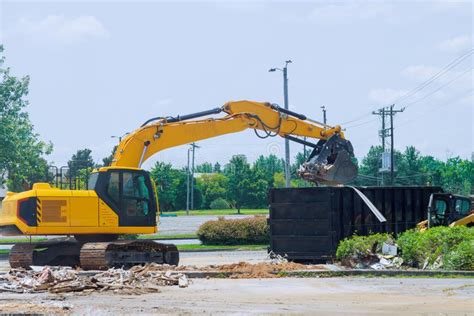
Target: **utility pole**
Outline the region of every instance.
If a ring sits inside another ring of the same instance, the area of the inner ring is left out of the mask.
[[[194,179],[195,161],[195,149],[201,147],[197,146],[194,142],[191,144],[192,150],[192,158],[191,177],[191,200],[190,204],[191,206],[191,210],[195,209],[194,208]]]
[[[186,214],[189,215],[190,203],[190,173],[191,175],[190,168],[190,152],[192,149],[193,148],[188,148],[187,153],[187,160],[186,185],[187,189],[186,196]]]
[[[321,107],[323,114],[323,122],[325,126],[327,123],[326,111],[326,107],[324,105],[322,106]]]
[[[382,150],[383,148],[382,157],[382,168],[380,169],[382,181],[382,185],[385,184],[383,172],[387,171],[387,166],[390,174],[390,184],[393,185],[394,183],[394,133],[393,118],[396,113],[404,112],[405,107],[398,110],[394,110],[395,104],[393,104],[389,107],[382,108],[377,111],[373,111],[372,114],[381,116],[382,120],[382,128],[379,132],[382,142]],[[390,153],[386,152],[386,137],[390,136]],[[386,126],[386,116],[390,116],[390,126],[388,129]],[[386,161],[389,160],[389,165],[388,167]],[[391,157],[388,159],[388,153]]]

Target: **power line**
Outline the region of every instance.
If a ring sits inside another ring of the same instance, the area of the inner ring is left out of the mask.
[[[449,104],[450,103],[458,101],[459,99],[467,96],[471,94],[474,90],[473,88],[470,88],[462,93],[438,106],[431,107],[430,110],[432,112],[441,108],[447,103]],[[426,113],[422,113],[422,114],[415,116],[414,116],[409,119],[402,122],[401,123],[398,127],[404,126],[409,123],[421,117],[427,116],[426,115]]]
[[[344,128],[348,129],[357,127],[365,125],[371,123],[375,121],[377,121],[377,119],[371,119],[371,120],[363,122],[362,123],[350,126],[345,126]]]
[[[450,70],[459,64],[474,53],[474,49],[472,47],[470,50],[455,59],[445,66],[437,73],[405,94],[397,98],[393,103],[398,103],[404,99],[408,99],[415,94],[431,84],[433,82],[438,79],[444,75]],[[368,116],[372,115],[372,110],[362,115],[355,118],[355,119],[351,120],[341,123],[342,126],[355,122],[360,121]]]
[[[437,92],[462,77],[467,73],[473,70],[474,69],[467,69],[467,70],[463,72],[451,80],[437,88],[438,89],[433,90],[429,93],[418,99],[405,105],[405,109],[406,108],[423,100]]]
[[[474,53],[474,49],[470,49],[469,51],[458,57],[447,65],[434,75],[416,87],[405,94],[396,99],[393,103],[397,103],[404,99],[406,99],[412,96],[418,92],[425,88],[437,79],[444,75],[450,70],[456,66]]]

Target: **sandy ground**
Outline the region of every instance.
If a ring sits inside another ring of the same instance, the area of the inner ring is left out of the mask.
[[[1,294],[0,299],[0,311],[4,313],[37,313],[91,315],[159,314],[278,314],[361,315],[474,315],[474,280],[470,279],[360,278],[283,278],[279,279],[195,279],[188,288],[164,287],[161,293],[131,296],[96,293],[85,296],[70,294],[63,296],[47,294]]]

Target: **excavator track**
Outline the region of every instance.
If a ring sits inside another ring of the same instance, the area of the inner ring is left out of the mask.
[[[178,265],[179,261],[179,254],[176,246],[169,244],[163,244],[150,241],[132,241],[97,242],[84,244],[80,253],[80,264],[83,269],[88,270],[102,270],[111,267],[129,267],[134,265],[148,263],[152,262],[160,264],[166,263],[172,265]]]
[[[143,240],[137,241],[133,240],[127,241],[99,242],[80,243],[74,240],[66,240],[58,241],[52,240],[45,242],[16,244],[12,247],[9,258],[10,268],[23,268],[28,269],[32,266],[42,266],[46,265],[59,266],[70,266],[74,267],[79,266],[86,270],[103,270],[112,267],[130,267],[134,265],[150,263],[151,262],[162,264],[178,265],[179,261],[179,253],[175,245],[158,243]]]
[[[63,240],[57,241],[54,240],[50,241],[35,243],[27,243],[15,244],[10,251],[9,261],[11,268],[24,268],[28,269],[30,266],[35,265],[41,266],[46,265],[75,266],[79,265],[79,258],[80,244],[73,240]]]
[[[15,244],[11,249],[9,257],[10,268],[29,268],[29,266],[33,265],[33,256],[34,248],[37,246],[33,244]]]

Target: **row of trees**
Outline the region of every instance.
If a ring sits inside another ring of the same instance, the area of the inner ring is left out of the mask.
[[[204,163],[196,167],[196,171],[201,173],[194,180],[194,208],[210,208],[212,202],[218,199],[224,199],[233,207],[239,209],[243,207],[250,208],[259,208],[267,206],[267,196],[269,188],[279,188],[285,186],[284,171],[284,160],[273,155],[261,156],[251,165],[243,155],[235,155],[223,168],[218,164]],[[451,158],[444,162],[430,156],[423,156],[413,146],[406,148],[404,152],[396,152],[397,167],[394,185],[434,185],[441,186],[447,191],[463,194],[470,194],[474,184],[474,162],[457,157]],[[157,162],[151,171],[152,176],[158,186],[161,210],[166,211],[184,209],[186,205],[186,169],[175,169],[172,165],[161,162]],[[381,165],[380,159],[382,148],[374,145],[359,166],[359,175],[351,185],[370,186],[388,184],[389,179],[386,175],[384,180],[379,173]],[[315,185],[297,178],[296,170],[304,160],[304,155],[299,152],[295,158],[295,162],[291,167],[292,187],[303,187]]]

